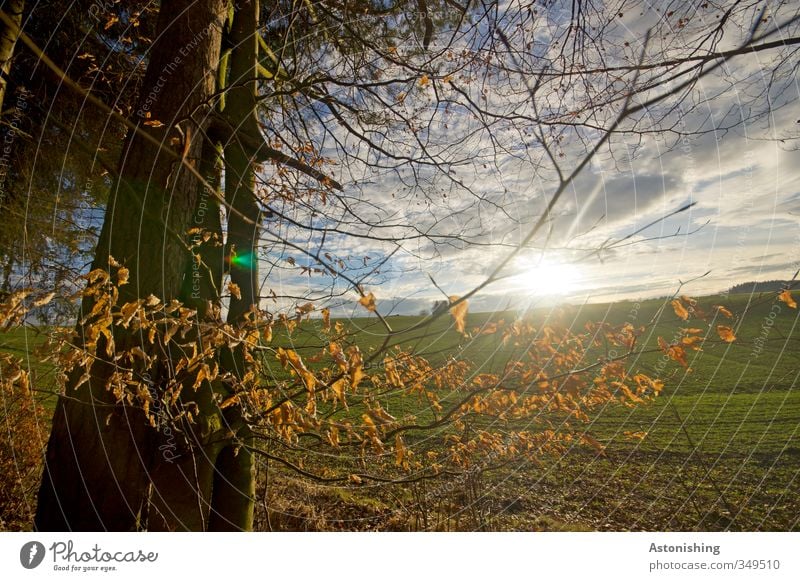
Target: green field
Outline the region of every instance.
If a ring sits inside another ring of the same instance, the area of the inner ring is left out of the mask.
[[[55,406],[56,396],[55,397],[56,383],[54,367],[50,362],[43,361],[47,354],[47,329],[41,329],[33,327],[22,327],[0,332],[0,352],[6,353],[22,360],[24,366],[28,371],[31,377],[31,383],[38,401],[48,410],[52,410]]]
[[[271,465],[261,481],[266,500],[257,518],[261,529],[352,529],[617,530],[800,530],[800,390],[796,389],[800,370],[798,312],[766,294],[762,296],[735,295],[701,298],[700,307],[723,304],[737,316],[732,320],[691,321],[690,326],[711,329],[703,350],[691,353],[688,371],[673,362],[664,367],[659,353],[644,354],[632,362],[634,369],[658,376],[667,384],[660,397],[650,404],[633,407],[614,405],[595,413],[585,431],[607,446],[604,457],[578,446],[562,457],[547,459],[541,466],[519,463],[458,483],[444,496],[432,482],[398,487],[333,487],[306,482],[287,470]],[[447,315],[413,331],[401,332],[419,324],[422,318],[397,316],[386,319],[397,334],[391,342],[436,362],[451,357],[472,361],[475,373],[499,371],[515,352],[495,335],[460,336]],[[652,325],[639,343],[644,350],[657,347],[656,337],[670,338],[687,323],[678,319],[664,299],[606,305],[567,306],[528,313],[539,325],[551,322],[581,329],[588,320]],[[52,407],[53,370],[31,354],[43,337],[32,330],[20,329],[0,335],[0,350],[28,358],[41,401],[48,408]],[[292,347],[308,359],[325,345],[318,321],[310,320],[289,335],[277,333],[272,345]],[[344,321],[367,357],[384,343],[386,332],[374,316]],[[386,397],[383,406],[396,417],[411,413],[423,420],[429,413],[412,398]],[[468,330],[500,319],[511,320],[516,313],[469,314]],[[732,325],[738,340],[724,344],[712,329],[718,324]],[[276,360],[269,361],[269,372],[278,378],[286,377]],[[628,439],[622,432],[647,432],[643,440]]]
[[[688,371],[673,362],[664,367],[659,353],[643,355],[633,361],[633,369],[660,376],[667,387],[653,403],[630,408],[616,404],[600,411],[586,427],[586,431],[608,447],[604,457],[579,447],[541,467],[524,465],[487,475],[480,484],[481,492],[463,504],[480,503],[482,514],[476,523],[475,508],[454,509],[471,524],[449,518],[437,521],[439,528],[465,527],[511,530],[541,528],[720,530],[797,530],[800,526],[800,392],[796,387],[800,370],[798,312],[766,294],[759,296],[736,295],[701,298],[700,307],[709,312],[712,305],[723,304],[737,316],[734,320],[680,321],[665,300],[655,300],[541,310],[527,314],[540,323],[552,322],[581,329],[587,321],[652,323],[640,346],[647,350],[656,347],[658,335],[669,340],[682,327],[691,326],[710,330],[703,350],[691,354]],[[396,343],[434,361],[456,356],[473,362],[479,372],[500,371],[513,352],[494,335],[464,338],[454,331],[448,315],[426,327],[398,336]],[[349,321],[363,351],[368,353],[382,344],[386,333],[374,317]],[[308,355],[318,350],[321,340],[314,324],[276,341]],[[407,412],[425,417],[425,409],[413,409],[410,400],[391,398],[382,403],[397,418]],[[510,320],[514,313],[470,314],[468,330],[501,319]],[[730,344],[720,341],[714,329],[718,323],[733,326],[738,339]],[[389,317],[394,332],[418,325],[420,317]],[[644,440],[631,440],[623,432],[648,432]]]
[[[733,294],[732,298],[708,297],[701,300],[701,305],[724,304],[738,316],[735,320],[680,321],[669,306],[659,314],[665,302],[656,300],[647,301],[636,307],[636,303],[567,307],[530,313],[536,321],[566,324],[578,331],[588,321],[606,321],[615,325],[629,320],[633,311],[641,324],[656,320],[643,339],[642,349],[656,349],[659,335],[669,340],[682,327],[712,327],[718,323],[734,326],[738,340],[730,344],[720,341],[712,328],[702,351],[692,352],[688,371],[672,362],[659,372],[660,351],[633,359],[633,369],[660,375],[668,387],[654,404],[632,408],[620,406],[608,407],[590,426],[591,431],[607,443],[630,446],[630,440],[621,441],[618,436],[624,431],[648,431],[648,437],[634,447],[643,451],[671,450],[686,452],[696,446],[709,453],[776,453],[797,447],[800,434],[800,390],[795,390],[800,370],[800,334],[797,330],[797,312],[780,303],[781,313],[773,321],[764,347],[756,352],[754,340],[760,336],[765,319],[775,303],[766,296],[748,301],[746,296]],[[451,356],[473,362],[476,372],[500,372],[508,359],[514,356],[513,349],[502,345],[497,334],[465,338],[453,331],[451,319],[445,315],[428,326],[406,334],[400,333],[394,342],[435,362]],[[313,322],[293,334],[276,338],[275,345],[290,347],[307,356],[317,352],[322,341]],[[376,319],[351,319],[348,324],[357,334],[356,342],[368,354],[383,343],[385,332]],[[491,321],[510,320],[514,313],[478,314],[469,315],[468,329],[478,328]],[[421,318],[397,316],[387,319],[395,332],[419,324]],[[276,364],[271,371],[281,374]]]

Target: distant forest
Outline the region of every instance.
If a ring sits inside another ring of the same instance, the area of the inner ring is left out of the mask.
[[[770,280],[757,282],[751,281],[735,285],[729,289],[729,293],[747,293],[772,292],[778,292],[787,289],[791,289],[800,288],[800,280],[789,281],[781,280]]]

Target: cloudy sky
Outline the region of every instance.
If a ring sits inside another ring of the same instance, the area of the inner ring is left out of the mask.
[[[615,137],[566,188],[544,230],[511,261],[502,278],[473,297],[471,310],[489,310],[531,302],[601,302],[672,294],[680,283],[708,274],[686,285],[684,293],[698,295],[719,292],[746,280],[790,279],[800,266],[800,112],[795,57],[785,50],[738,56],[701,81],[676,109],[668,108],[677,101],[669,100],[643,113],[642,122],[695,134],[684,139],[669,131]],[[419,83],[401,106],[414,118],[422,119],[423,130],[410,138],[399,128],[393,151],[415,156],[422,142],[445,170],[397,168],[376,156],[379,167],[348,166],[337,174],[345,185],[344,197],[362,222],[342,213],[343,229],[359,236],[281,231],[275,226],[274,237],[285,237],[314,255],[322,246],[346,264],[353,279],[365,274],[364,289],[375,293],[382,312],[417,313],[443,297],[430,278],[447,294],[462,295],[481,283],[530,230],[558,185],[534,128],[519,120],[483,127],[472,110],[443,111],[440,91],[434,100],[432,87]],[[298,276],[297,265],[313,265],[308,257],[273,242],[268,234],[263,251],[275,265],[264,287],[299,300],[340,293],[344,312],[353,311],[355,295],[344,280],[321,274]],[[484,101],[486,110],[532,113],[527,91],[489,71],[480,86],[463,84],[464,92]],[[644,31],[662,16],[646,9],[619,19],[608,35],[631,49],[628,55],[607,54],[617,65],[636,60]],[[565,133],[558,162],[563,172],[571,172],[600,133]],[[561,11],[532,33],[544,58],[570,16]],[[336,137],[320,134],[332,159],[354,154],[364,144],[343,133]],[[717,51],[738,46],[756,12],[742,14],[738,23],[718,44]],[[684,46],[714,20],[707,14],[682,30]],[[566,110],[581,103],[582,95],[565,93],[554,106]],[[651,48],[648,59],[666,58],[682,46]],[[771,13],[777,21],[798,11],[790,4]],[[376,240],[372,236],[403,238],[400,244]],[[318,218],[298,215],[294,217],[319,225]],[[658,88],[637,97],[639,103],[654,95]],[[465,36],[461,42],[474,47],[476,40]],[[380,273],[370,270],[380,262]]]

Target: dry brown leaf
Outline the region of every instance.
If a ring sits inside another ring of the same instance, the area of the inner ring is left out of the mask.
[[[797,303],[793,298],[789,290],[785,289],[779,294],[778,299],[786,304],[791,308],[796,309],[797,307]]]
[[[457,331],[462,334],[465,334],[466,322],[466,317],[468,310],[468,301],[465,300],[450,308],[450,312],[454,319],[455,326]],[[449,297],[450,303],[454,303],[459,300],[458,296],[454,295]]]
[[[687,310],[683,305],[682,300],[676,299],[670,302],[676,315],[683,320],[688,320],[689,316],[689,312]]]
[[[228,285],[228,290],[232,297],[236,298],[237,300],[241,300],[242,296],[241,295],[241,290],[238,284],[231,282]]]
[[[721,305],[718,305],[714,308],[716,308],[718,312],[728,318],[733,318],[733,313],[725,307]]]
[[[370,312],[376,312],[376,300],[374,295],[371,291],[369,294],[363,296],[359,299],[359,303]]]
[[[722,325],[718,325],[717,330],[719,337],[724,341],[730,343],[734,342],[737,339],[732,328],[727,326]]]

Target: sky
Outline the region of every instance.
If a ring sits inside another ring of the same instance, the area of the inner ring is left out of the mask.
[[[683,294],[715,294],[747,280],[791,279],[800,267],[800,91],[790,63],[777,64],[772,53],[738,56],[702,82],[665,120],[697,135],[682,140],[667,132],[613,139],[566,188],[543,235],[535,239],[536,248],[520,251],[502,277],[470,300],[473,312],[556,302],[602,302],[670,295],[684,282]],[[418,314],[446,295],[463,295],[480,283],[531,229],[558,184],[531,127],[517,121],[485,128],[468,111],[444,111],[429,87],[418,84],[403,104],[411,117],[422,121],[424,130],[411,138],[400,129],[393,140],[380,135],[385,148],[415,156],[420,138],[449,172],[349,166],[336,173],[345,185],[344,195],[360,217],[374,226],[367,228],[342,213],[346,231],[406,237],[400,245],[360,237],[326,234],[325,247],[347,262],[356,278],[381,261],[382,268],[364,280],[364,290],[375,293],[381,313]],[[264,283],[278,294],[305,299],[345,292],[331,303],[342,314],[363,314],[346,282],[324,274],[299,276],[282,262],[290,258],[300,265],[311,264],[307,256],[268,241],[262,247],[271,262],[280,264]],[[483,99],[487,109],[532,113],[526,90],[487,73],[480,84],[462,85],[472,98]],[[616,22],[617,39],[630,39],[630,54],[618,62],[637,58],[636,47],[659,14],[644,10]],[[598,133],[567,134],[561,145],[563,170],[570,173],[585,152],[585,140],[597,139]],[[363,145],[343,132],[335,136],[319,134],[333,160],[360,150]],[[535,45],[552,46],[567,12],[554,12],[547,28],[532,32]],[[321,248],[321,233],[279,233],[313,254]],[[415,237],[418,230],[440,236],[461,235],[471,243]],[[719,50],[737,46],[743,32],[734,30],[721,40]],[[580,94],[565,94],[554,106],[563,108],[582,101]],[[644,123],[665,114],[664,102],[645,114]],[[621,245],[603,251],[610,242],[626,239]],[[464,36],[466,46],[477,41]],[[298,219],[318,219],[298,214]]]

